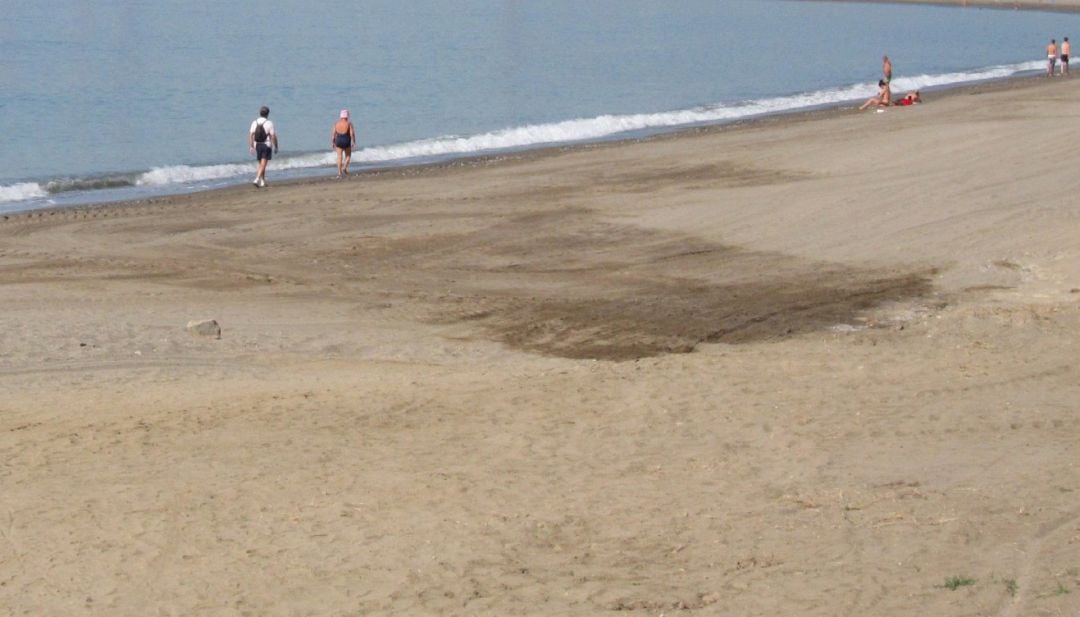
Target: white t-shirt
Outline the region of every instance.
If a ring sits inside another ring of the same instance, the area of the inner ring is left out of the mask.
[[[249,135],[253,135],[258,124],[263,124],[267,135],[267,137],[264,143],[268,146],[272,146],[271,138],[274,134],[274,127],[272,121],[260,117],[253,121],[249,130]]]

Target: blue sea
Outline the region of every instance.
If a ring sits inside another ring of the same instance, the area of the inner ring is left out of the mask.
[[[545,146],[622,138],[864,100],[875,92],[883,53],[895,62],[894,92],[1033,74],[1043,69],[1045,43],[1080,31],[1080,15],[952,7],[783,0],[344,0],[326,5],[303,0],[209,2],[204,0],[38,0],[6,3],[0,26],[0,213],[191,192],[247,182],[255,171],[246,144],[248,126],[262,104],[270,107],[282,148],[271,164],[268,180],[334,174],[328,134],[340,108],[351,110],[360,140],[353,171]]]

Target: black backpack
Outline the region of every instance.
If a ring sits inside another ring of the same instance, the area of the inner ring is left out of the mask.
[[[253,134],[253,139],[255,143],[264,143],[267,138],[267,133],[264,127],[266,121],[264,120],[260,123],[257,119],[256,123],[256,127]]]

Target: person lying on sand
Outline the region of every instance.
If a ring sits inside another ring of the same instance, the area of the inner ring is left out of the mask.
[[[921,97],[920,92],[916,90],[907,93],[901,98],[893,102],[893,105],[898,106],[906,106],[921,103]]]
[[[889,106],[891,103],[891,90],[888,83],[883,80],[879,80],[879,91],[877,95],[867,100],[859,109],[862,110],[872,106],[881,107]]]

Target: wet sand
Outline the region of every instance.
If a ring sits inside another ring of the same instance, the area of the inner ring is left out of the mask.
[[[25,214],[0,218],[0,604],[9,614],[182,615],[663,615],[1075,615],[1080,604],[1080,371],[1080,210],[1074,120],[1080,113],[1080,81],[1029,79],[929,96],[923,105],[874,113],[843,109],[663,137],[290,184],[250,187],[138,203]],[[221,338],[193,335],[184,326],[202,318],[219,321]]]

